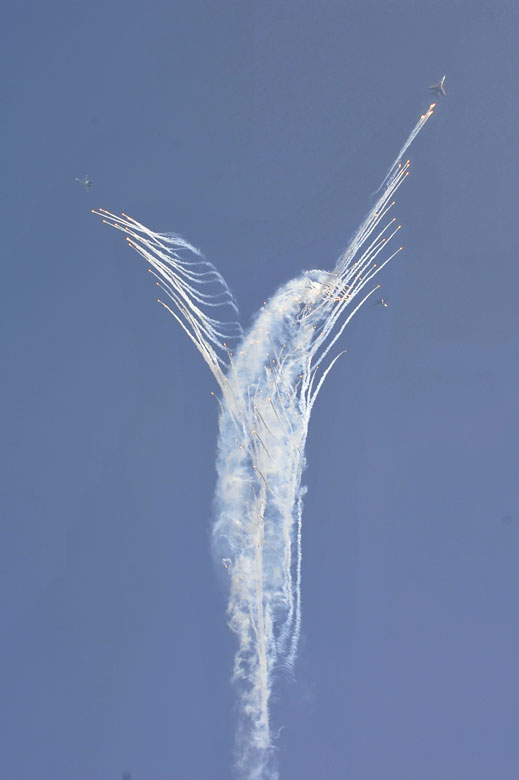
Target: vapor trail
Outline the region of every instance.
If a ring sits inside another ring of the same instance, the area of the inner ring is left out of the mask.
[[[228,571],[229,579],[228,622],[238,641],[233,678],[239,689],[240,718],[236,742],[236,763],[240,776],[253,780],[278,778],[269,715],[269,703],[275,672],[294,670],[301,623],[301,546],[304,452],[311,411],[325,378],[340,354],[330,358],[330,353],[350,319],[377,288],[370,285],[376,274],[402,249],[388,253],[387,246],[400,228],[390,213],[394,195],[409,173],[409,161],[402,162],[403,155],[433,113],[433,103],[411,132],[381,185],[381,194],[331,271],[310,270],[283,286],[260,310],[245,336],[237,322],[225,323],[209,315],[217,305],[238,312],[226,283],[213,266],[193,247],[175,234],[157,234],[126,215],[119,217],[101,209],[95,212],[107,223],[125,233],[129,244],[146,259],[170,303],[163,303],[194,343],[214,375],[221,391],[215,507],[212,535],[213,551]]]

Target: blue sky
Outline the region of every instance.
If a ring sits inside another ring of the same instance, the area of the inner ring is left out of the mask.
[[[156,230],[178,231],[214,261],[236,295],[244,324],[278,285],[310,267],[331,268],[368,208],[373,193],[428,100],[427,87],[446,73],[447,96],[411,150],[412,175],[397,197],[406,251],[384,271],[382,292],[390,308],[367,305],[341,338],[349,353],[336,365],[316,405],[308,439],[303,551],[303,633],[296,683],[281,683],[271,712],[278,727],[281,777],[315,780],[516,779],[519,760],[517,709],[519,502],[517,479],[517,123],[517,4],[510,2],[227,2],[152,2],[63,2],[8,4],[3,51],[2,208],[4,219],[2,332],[4,361],[0,571],[2,603],[0,774],[13,780],[112,780],[128,769],[134,780],[226,780],[230,771],[235,712],[230,677],[235,644],[225,624],[225,596],[210,558],[209,538],[217,420],[211,374],[174,322],[159,305],[145,265],[90,213],[92,206],[124,211]],[[89,194],[73,179],[87,172],[95,183]]]

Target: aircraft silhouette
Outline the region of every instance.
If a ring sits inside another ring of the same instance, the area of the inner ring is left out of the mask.
[[[77,181],[84,186],[87,191],[88,191],[92,188],[93,184],[92,180],[90,179],[88,175],[86,175],[81,179],[76,177],[75,181]]]
[[[444,75],[439,83],[432,85],[429,87],[431,94],[438,97],[446,95],[446,91],[444,87],[444,83],[446,76]]]

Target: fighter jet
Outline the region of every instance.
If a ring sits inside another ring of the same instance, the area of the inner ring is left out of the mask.
[[[87,191],[88,191],[92,188],[93,184],[92,180],[90,179],[88,175],[86,175],[81,179],[76,177],[75,181],[77,181],[84,186]]]
[[[432,85],[429,87],[431,94],[438,97],[446,95],[446,91],[444,87],[444,83],[446,76],[444,75],[439,83]]]
[[[378,298],[376,302],[380,305],[387,308],[389,305],[389,304],[386,299],[382,298]]]

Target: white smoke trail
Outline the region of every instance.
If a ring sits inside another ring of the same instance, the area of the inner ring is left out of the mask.
[[[163,304],[175,317],[207,362],[221,389],[220,422],[217,462],[216,510],[212,533],[214,551],[229,573],[228,622],[238,641],[233,677],[239,689],[240,719],[236,743],[236,763],[240,776],[253,780],[278,778],[269,715],[269,701],[276,670],[293,671],[301,623],[301,542],[304,454],[311,409],[327,375],[340,354],[331,360],[327,357],[349,320],[378,287],[363,291],[373,278],[402,248],[375,262],[400,228],[387,216],[394,203],[392,197],[409,173],[409,161],[402,163],[401,157],[432,114],[434,103],[415,125],[383,182],[383,191],[332,271],[309,271],[282,287],[260,311],[244,337],[237,323],[224,324],[208,315],[208,307],[225,306],[237,310],[222,276],[191,246],[174,234],[156,234],[126,215],[118,217],[100,209],[102,220],[126,233],[129,244],[150,263],[152,272],[174,305]]]

